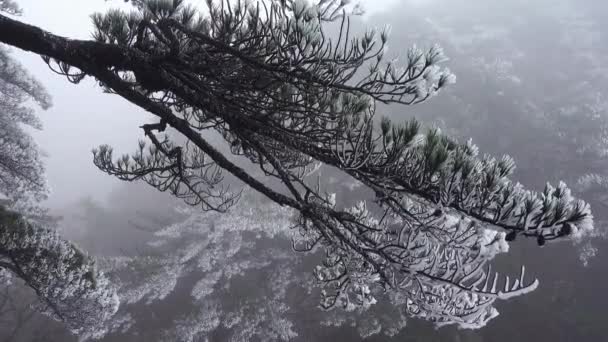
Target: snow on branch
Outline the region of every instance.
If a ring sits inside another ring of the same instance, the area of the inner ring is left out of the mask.
[[[0,208],[0,268],[11,273],[13,277],[19,278],[36,293],[40,301],[38,309],[47,315],[65,323],[71,331],[81,336],[96,336],[104,334],[104,324],[109,321],[118,309],[119,301],[114,288],[110,284],[103,272],[97,270],[94,260],[85,254],[74,245],[61,238],[56,231],[30,223],[19,214]]]

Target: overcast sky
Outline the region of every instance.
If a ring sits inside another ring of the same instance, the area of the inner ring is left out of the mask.
[[[34,136],[44,151],[48,153],[47,163],[47,175],[53,192],[47,205],[54,208],[61,207],[81,197],[90,195],[103,199],[113,186],[118,185],[120,181],[102,173],[92,164],[91,149],[101,144],[111,144],[118,154],[131,152],[136,146],[138,139],[143,138],[142,131],[138,127],[146,121],[147,114],[116,95],[104,94],[92,80],[88,79],[77,85],[73,85],[63,78],[52,73],[42,61],[39,56],[15,50],[15,54],[25,67],[43,83],[53,97],[54,106],[46,112],[39,111],[39,115],[44,123],[44,131],[34,132]],[[92,29],[89,15],[97,11],[103,11],[111,7],[129,7],[121,0],[55,0],[51,1],[29,0],[18,0],[25,13],[21,20],[39,26],[54,33],[69,37],[85,39],[90,38]],[[399,2],[399,0],[367,0],[362,2],[369,16],[387,9]],[[415,3],[425,2],[430,0],[400,0]],[[195,3],[203,0],[191,0]]]

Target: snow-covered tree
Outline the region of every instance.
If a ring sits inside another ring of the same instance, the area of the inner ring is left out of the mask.
[[[3,277],[17,277],[35,292],[39,300],[38,310],[65,323],[73,332],[84,336],[102,334],[105,322],[109,320],[118,308],[119,302],[114,289],[103,272],[98,271],[94,260],[72,244],[61,238],[55,230],[40,226],[27,220],[17,213],[0,208],[0,266],[3,270]]]
[[[25,287],[21,283],[18,279],[11,279],[11,284],[3,283],[0,289],[0,341],[5,342],[19,342],[23,341],[34,342],[42,342],[53,340],[70,341],[72,337],[62,324],[39,314],[31,308],[36,305],[38,298]],[[1,280],[6,281],[6,276]]]
[[[341,294],[335,268],[330,268],[327,260],[330,255],[320,250],[303,258],[285,249],[290,243],[296,248],[301,235],[293,228],[294,210],[283,208],[248,191],[237,205],[224,214],[184,209],[185,219],[156,232],[146,252],[139,256],[109,258],[104,262],[113,282],[120,284],[119,295],[124,305],[117,317],[130,317],[130,325],[126,332],[132,338],[149,339],[159,333],[149,326],[167,326],[154,313],[174,323],[163,329],[167,340],[197,341],[213,335],[228,341],[262,340],[287,341],[316,326],[355,326],[362,337],[380,334],[394,336],[404,328],[408,317],[416,317],[432,321],[438,326],[453,324],[466,328],[479,328],[497,315],[494,302],[535,288],[536,282],[525,281],[523,275],[512,282],[498,284],[497,277],[490,279],[484,277],[489,271],[489,263],[497,253],[507,252],[506,234],[487,230],[480,242],[469,221],[439,219],[434,229],[444,228],[454,240],[452,248],[447,248],[431,237],[432,232],[407,237],[411,246],[410,262],[422,270],[433,264],[430,270],[439,274],[458,269],[452,263],[461,262],[468,265],[464,274],[454,273],[449,275],[456,280],[468,275],[486,295],[474,296],[445,282],[412,278],[412,283],[402,280],[399,291],[387,291],[368,285],[362,271],[352,282],[353,286]],[[326,260],[311,276],[309,267],[320,259]],[[178,299],[178,290],[189,294],[190,299]],[[305,323],[295,317],[311,316]],[[172,305],[171,300],[189,304]],[[323,298],[320,307],[317,297]],[[522,291],[518,284],[525,284]],[[142,305],[150,308],[142,311]]]
[[[40,129],[42,125],[30,105],[35,102],[44,110],[51,105],[50,97],[42,85],[27,72],[11,55],[6,47],[0,45],[0,196],[2,200],[0,204],[0,269],[1,287],[8,291],[9,286],[23,285],[32,289],[37,296],[38,310],[65,323],[72,332],[85,336],[103,333],[99,330],[118,308],[118,301],[115,292],[102,272],[98,272],[93,259],[81,251],[74,245],[59,236],[45,211],[38,203],[45,198],[48,192],[40,150],[24,126]],[[37,312],[25,306],[14,312],[15,326],[14,333]],[[20,14],[20,9],[14,1],[0,1],[0,11],[14,15]],[[10,285],[11,278],[15,284]]]
[[[321,0],[311,3],[301,0],[208,2],[207,14],[178,0],[142,0],[131,13],[115,10],[93,16],[95,40],[71,40],[0,15],[0,41],[41,55],[54,70],[76,83],[88,76],[95,77],[107,92],[115,93],[156,116],[159,122],[142,126],[151,146],[142,141],[134,154],[115,159],[111,148],[105,145],[94,151],[94,163],[103,171],[129,181],[141,179],[161,191],[167,191],[201,209],[225,212],[237,202],[239,195],[222,186],[222,172],[227,172],[274,202],[297,212],[293,249],[300,251],[324,251],[325,259],[315,270],[316,279],[324,285],[322,308],[366,308],[378,301],[375,294],[384,290],[398,292],[406,298],[404,308],[410,314],[439,323],[479,328],[497,314],[491,303],[533,290],[538,282],[526,282],[522,273],[513,282],[499,280],[485,265],[495,254],[507,251],[507,242],[520,237],[533,237],[541,246],[552,240],[577,237],[593,229],[589,205],[573,198],[564,183],[537,193],[509,180],[515,165],[510,157],[481,156],[471,142],[461,143],[432,128],[425,133],[414,119],[403,124],[374,119],[378,103],[413,105],[425,101],[456,80],[453,74],[440,66],[446,59],[441,48],[409,48],[402,63],[385,58],[388,31],[369,31],[358,37],[352,35],[347,1]],[[364,201],[350,208],[343,208],[306,177],[321,164],[332,166],[360,182],[375,195],[374,203]],[[283,186],[280,190],[253,176],[220,151],[201,134],[208,129],[220,133],[235,156],[243,156]],[[334,22],[341,27],[334,38],[324,28]],[[201,248],[196,243],[178,258],[182,259]],[[178,139],[158,136],[170,127]],[[174,284],[170,281],[157,291],[161,296]],[[178,274],[181,268],[173,267],[167,270]]]
[[[52,106],[50,97],[42,85],[35,79],[11,56],[8,48],[1,46],[0,51],[0,196],[10,199],[14,206],[20,207],[29,213],[36,203],[46,197],[48,192],[40,149],[23,125],[37,129],[41,129],[41,123],[30,106],[32,101],[36,103],[44,110]],[[20,13],[19,9],[13,1],[1,1],[0,6],[0,12]]]
[[[132,326],[139,336],[143,333],[137,330],[138,319],[143,319],[142,326],[149,326],[149,321],[136,315],[138,305],[147,305],[152,311],[159,302],[168,301],[167,297],[174,296],[179,283],[183,282],[188,286],[191,305],[179,309],[173,316],[173,322],[163,333],[167,340],[198,341],[217,333],[225,341],[246,341],[254,339],[278,341],[288,341],[298,336],[300,330],[318,325],[339,326],[352,322],[358,324],[362,337],[381,331],[392,336],[405,326],[405,315],[396,299],[382,303],[382,309],[391,308],[394,316],[377,316],[378,310],[369,307],[355,311],[332,310],[324,313],[317,308],[318,302],[312,294],[321,294],[317,288],[320,284],[310,274],[306,265],[319,258],[315,255],[309,255],[304,259],[286,249],[294,232],[291,228],[293,211],[282,208],[250,192],[246,192],[239,204],[231,208],[228,215],[184,209],[188,214],[184,220],[156,232],[147,254],[129,258],[121,257],[107,259],[106,263],[112,279],[121,285],[119,293],[124,304],[121,314],[131,315],[134,321]],[[304,322],[295,318],[302,315],[301,310],[310,311],[311,319]],[[372,321],[377,322],[383,329],[365,325]]]
[[[154,240],[149,242],[148,253],[134,257],[120,257],[106,259],[106,266],[112,280],[119,285],[119,295],[124,305],[121,314],[132,316],[135,324],[150,317],[137,317],[137,305],[145,304],[151,307],[173,295],[179,282],[184,281],[190,288],[190,304],[175,313],[173,324],[167,327],[164,333],[168,340],[196,341],[200,336],[205,336],[219,328],[232,329],[226,340],[243,341],[256,336],[262,340],[287,340],[296,335],[288,318],[290,309],[287,303],[287,291],[308,275],[297,267],[301,261],[296,254],[290,252],[288,239],[291,211],[274,205],[259,197],[250,201],[251,195],[246,195],[245,200],[231,210],[230,216],[182,208],[185,220],[156,231]],[[253,276],[260,280],[254,289],[241,279]],[[283,247],[270,247],[282,240]]]

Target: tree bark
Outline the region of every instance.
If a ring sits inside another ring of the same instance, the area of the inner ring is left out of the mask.
[[[113,66],[119,68],[124,68],[135,65],[134,61],[141,59],[143,55],[134,50],[114,45],[101,43],[88,40],[76,40],[67,38],[53,34],[38,27],[23,23],[0,14],[0,42],[17,47],[23,50],[35,53],[42,56],[52,57],[79,68],[85,69],[87,64],[95,63],[96,65]]]

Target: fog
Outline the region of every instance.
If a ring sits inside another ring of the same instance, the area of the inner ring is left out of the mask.
[[[439,42],[450,59],[446,64],[457,76],[457,83],[425,103],[414,106],[379,106],[378,114],[397,120],[415,117],[430,126],[434,125],[463,141],[471,137],[484,153],[512,155],[517,163],[516,181],[541,191],[546,181],[564,180],[574,186],[586,173],[608,174],[608,141],[603,127],[608,127],[608,7],[602,0],[369,0],[363,3],[367,13],[355,24],[359,27],[391,25],[388,53],[403,56],[410,45],[429,46]],[[116,95],[105,94],[90,77],[77,86],[53,73],[39,57],[15,49],[13,53],[24,66],[43,83],[53,98],[53,108],[38,112],[45,129],[32,133],[46,154],[46,173],[53,193],[45,204],[64,219],[61,231],[92,254],[110,256],[144,254],[155,237],[149,233],[184,219],[185,215],[174,210],[182,203],[141,183],[125,183],[101,172],[93,165],[91,149],[101,144],[111,144],[120,154],[132,151],[145,136],[139,126],[150,121],[150,115]],[[599,234],[591,242],[598,254],[587,261],[585,257],[591,245],[563,242],[540,249],[531,240],[514,246],[508,254],[496,259],[496,266],[509,271],[525,263],[541,283],[541,287],[530,295],[499,303],[500,315],[480,330],[434,329],[429,323],[409,318],[406,326],[395,338],[376,333],[365,339],[350,325],[316,328],[307,319],[318,314],[314,309],[316,297],[299,306],[293,304],[289,316],[294,322],[303,321],[297,341],[608,341],[604,320],[608,299],[604,292],[608,285],[605,256],[608,245],[603,235],[608,203],[604,188],[595,187],[590,190],[579,188],[579,195],[592,204]],[[65,37],[87,39],[92,35],[89,14],[116,6],[128,8],[122,1],[18,0],[24,11],[23,20]],[[133,316],[142,320],[135,325],[137,332],[110,335],[103,341],[128,341],[161,340],[157,330],[168,329],[182,313],[196,310],[188,295],[198,272],[192,271],[179,280],[175,291],[150,307],[138,303]],[[336,177],[331,185],[341,201],[355,201],[366,194],[353,189],[352,181]],[[56,324],[42,318],[34,323],[55,334],[46,341],[66,341],[73,338]],[[227,332],[219,328],[208,336],[210,341],[223,341]],[[232,288],[255,293],[239,280]],[[228,292],[217,296],[228,303],[231,298]],[[324,171],[324,177],[334,176],[331,170]]]
[[[52,188],[52,193],[48,202],[48,207],[59,208],[80,198],[90,196],[101,199],[105,198],[113,188],[121,184],[118,180],[100,173],[92,162],[91,149],[102,144],[110,144],[120,151],[127,153],[135,147],[138,140],[143,138],[143,131],[138,127],[147,122],[148,115],[122,98],[102,93],[97,85],[89,78],[78,85],[74,85],[52,72],[39,56],[21,51],[14,51],[15,55],[31,73],[42,81],[53,98],[53,107],[46,111],[39,113],[44,125],[44,130],[33,134],[48,155],[47,162],[47,175]],[[45,28],[50,32],[72,38],[90,39],[92,30],[90,15],[96,12],[102,12],[111,8],[130,8],[120,0],[109,1],[99,0],[89,1],[59,0],[55,1],[22,0],[18,1],[24,10],[23,21]],[[396,0],[369,1],[363,2],[367,17],[380,13],[396,5]],[[423,2],[419,0],[412,3]]]

